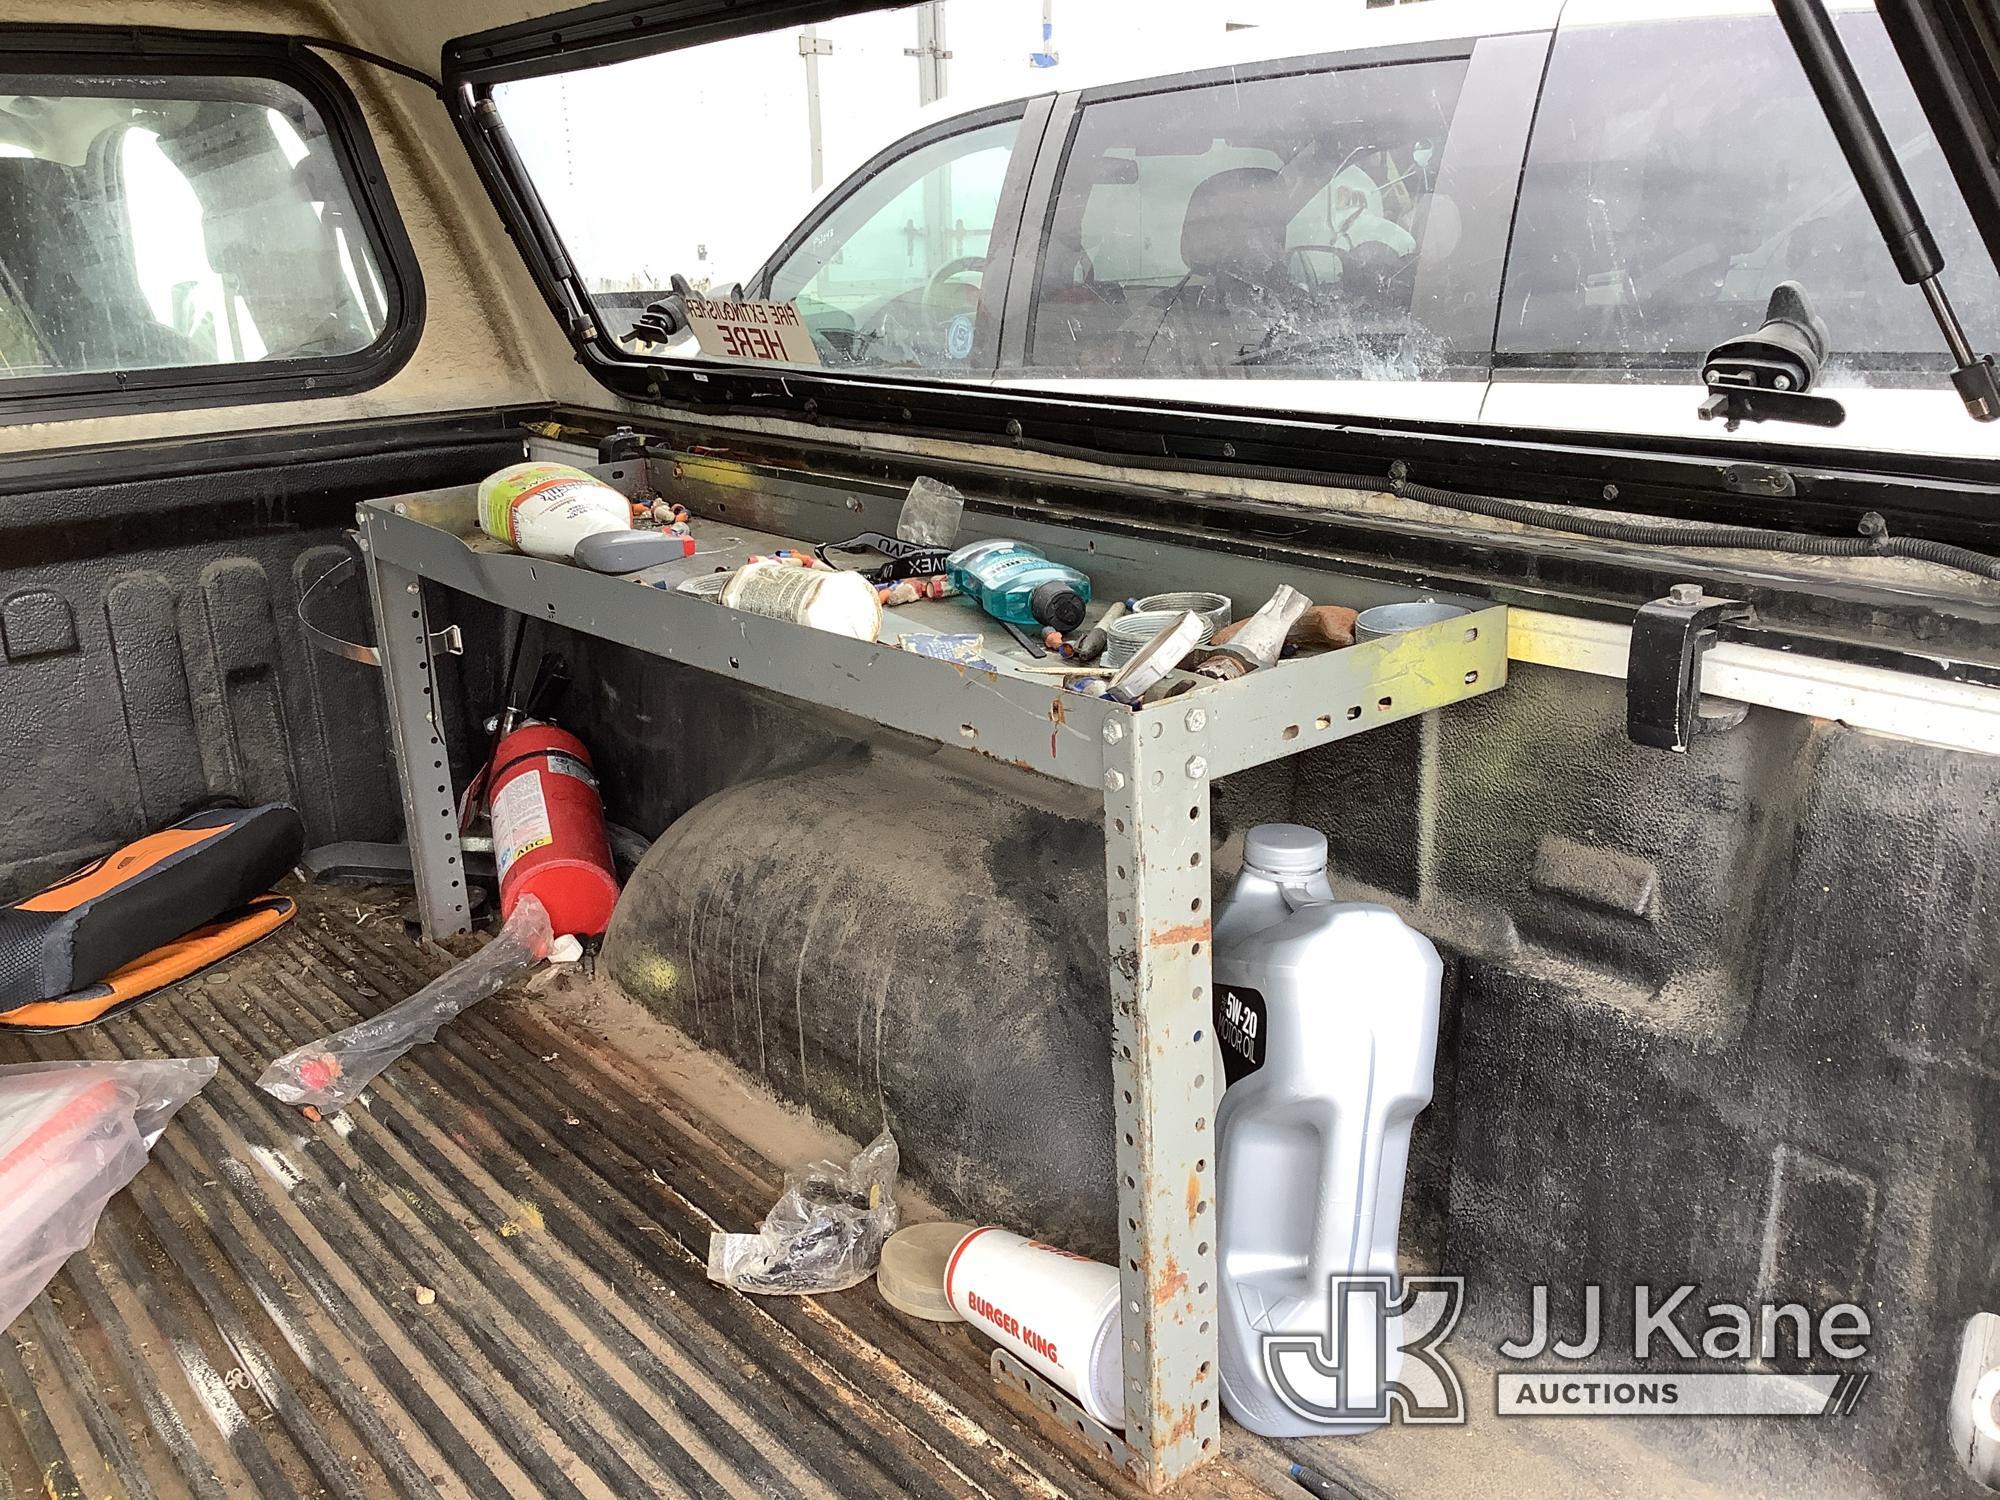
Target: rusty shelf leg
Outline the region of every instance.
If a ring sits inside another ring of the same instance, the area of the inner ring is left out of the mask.
[[[1158,1491],[1214,1455],[1219,1431],[1217,1359],[1213,1104],[1218,1085],[1212,1062],[1210,971],[1209,781],[1202,712],[1166,704],[1106,721],[1104,765],[1106,862],[1113,1012],[1113,1082],[1117,1129],[1126,1436],[1148,1488]]]
[[[420,916],[425,936],[433,941],[470,930],[470,909],[458,840],[457,804],[433,691],[432,638],[421,582],[415,572],[379,557],[375,548],[377,511],[364,507],[362,538],[402,797],[406,838],[410,846]]]

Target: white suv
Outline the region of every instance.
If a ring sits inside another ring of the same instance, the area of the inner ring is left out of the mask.
[[[1757,324],[1777,282],[1800,281],[1830,329],[1832,356],[1820,388],[1845,402],[1848,422],[1835,432],[1768,424],[1741,435],[1876,450],[1982,455],[2000,451],[1996,430],[1970,422],[1948,384],[1949,360],[1919,292],[1901,283],[1767,1],[1603,0],[1497,5],[1438,0],[1343,22],[1341,49],[1076,89],[959,112],[900,139],[831,190],[746,283],[746,294],[798,302],[826,363],[1082,392],[1286,410],[1664,435],[1720,432],[1697,419],[1704,352]],[[1976,339],[2000,331],[2000,288],[1873,9],[1848,5],[1837,22],[1947,256],[1952,293]]]

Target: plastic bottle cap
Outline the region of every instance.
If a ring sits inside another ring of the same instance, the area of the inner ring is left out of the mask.
[[[909,1226],[894,1233],[883,1245],[876,1275],[877,1290],[890,1305],[913,1316],[937,1322],[964,1321],[950,1303],[943,1286],[950,1255],[975,1226],[956,1222],[932,1222]]]
[[[1071,584],[1057,580],[1049,580],[1037,586],[1030,595],[1030,609],[1035,619],[1044,625],[1066,632],[1074,629],[1082,623],[1086,612],[1086,603]]]
[[[1275,823],[1255,825],[1246,833],[1245,863],[1257,869],[1275,875],[1313,875],[1325,869],[1328,857],[1328,840],[1320,831],[1302,825]]]

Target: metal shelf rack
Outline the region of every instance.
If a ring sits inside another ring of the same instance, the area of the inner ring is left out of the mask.
[[[936,742],[995,757],[1102,794],[1108,912],[1127,1428],[1122,1437],[1102,1430],[1058,1391],[1036,1385],[1029,1393],[1148,1489],[1160,1490],[1214,1452],[1219,1432],[1210,1016],[1210,787],[1217,778],[1501,688],[1508,666],[1506,609],[1467,599],[1468,613],[1406,634],[1312,657],[1137,709],[1061,690],[1056,679],[978,670],[720,608],[707,600],[495,549],[477,533],[475,491],[467,487],[368,503],[358,511],[424,930],[433,939],[468,930],[470,910],[457,834],[456,789],[433,698],[429,584]],[[893,496],[850,492],[837,518],[813,517],[800,480],[773,476],[761,512],[742,473],[705,492],[695,469],[653,458],[595,470],[630,494],[684,487],[700,521],[705,493],[735,496],[727,525],[750,513],[769,530],[834,540],[840,524],[894,531]],[[1291,581],[1324,602],[1379,603],[1383,586],[1353,579],[1347,593],[1266,563],[1196,553],[1205,572],[1227,565],[1240,580]],[[1111,555],[1069,530],[1070,561],[1109,566]],[[1061,530],[1000,523],[994,533],[1031,536],[1056,556]],[[1157,587],[1191,587],[1184,577],[1160,576]],[[1172,548],[1146,560],[1170,565]]]

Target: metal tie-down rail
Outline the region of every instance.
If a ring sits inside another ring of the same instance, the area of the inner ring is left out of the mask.
[[[1210,785],[1216,778],[1494,690],[1507,680],[1507,611],[1497,606],[1134,710],[1006,672],[969,671],[899,650],[722,609],[704,600],[466,543],[477,532],[471,487],[366,504],[359,512],[423,925],[433,940],[470,929],[453,778],[434,704],[427,583],[943,744],[960,746],[1103,793],[1127,1429],[1121,1443],[1093,1442],[1102,1457],[1159,1490],[1213,1454],[1219,1431],[1210,947]],[[1093,1423],[1062,1392],[999,1375],[1089,1437]],[[630,464],[597,471],[621,487],[641,483]]]

